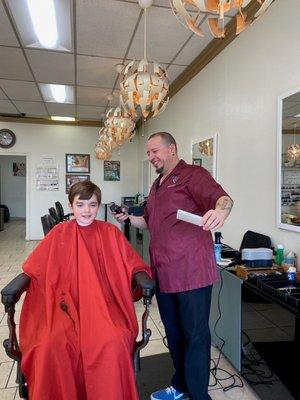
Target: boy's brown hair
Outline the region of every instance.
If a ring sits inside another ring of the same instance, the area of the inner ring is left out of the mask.
[[[82,200],[88,200],[95,194],[96,197],[99,205],[100,205],[101,201],[101,197],[102,197],[100,188],[92,182],[90,181],[84,181],[82,182],[78,182],[72,185],[69,191],[68,199],[69,199],[70,204],[72,204],[76,195],[79,195],[79,199]]]

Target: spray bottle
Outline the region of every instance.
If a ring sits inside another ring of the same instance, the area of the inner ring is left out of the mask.
[[[222,247],[221,240],[222,236],[221,232],[216,232],[214,233],[215,237],[214,249],[216,261],[217,263],[221,261],[221,251]]]

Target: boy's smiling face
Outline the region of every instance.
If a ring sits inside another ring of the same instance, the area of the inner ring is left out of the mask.
[[[98,203],[97,198],[95,194],[93,194],[91,198],[87,200],[83,200],[79,198],[80,196],[81,195],[76,195],[72,203],[70,206],[74,214],[74,216],[77,222],[80,226],[87,226],[91,224],[95,219],[97,215],[100,204]]]

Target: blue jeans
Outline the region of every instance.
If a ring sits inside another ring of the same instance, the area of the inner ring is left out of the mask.
[[[210,310],[212,286],[197,289],[184,292],[172,293],[161,293],[157,284],[157,290],[156,295],[161,318],[165,328],[169,349],[173,362],[175,373],[171,382],[173,387],[177,390],[183,392],[188,392],[191,400],[212,400],[208,393],[208,389],[210,370],[210,355],[211,337],[208,323]]]

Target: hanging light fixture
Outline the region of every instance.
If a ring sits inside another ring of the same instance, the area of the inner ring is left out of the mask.
[[[296,161],[300,160],[300,144],[296,144],[296,129],[297,125],[295,123],[294,128],[294,143],[289,146],[287,150],[287,157],[289,160],[293,160]]]
[[[167,105],[169,99],[168,95],[169,91],[169,81],[167,73],[161,65],[154,61],[150,63],[147,59],[146,48],[147,9],[152,5],[152,0],[139,0],[139,4],[144,10],[144,59],[138,62],[132,61],[122,70],[120,86],[121,90],[120,95],[120,103],[128,112],[132,118],[136,118],[138,115],[136,109],[139,106],[141,110],[142,114],[145,119],[151,116],[155,116],[163,112]]]
[[[213,140],[211,139],[207,139],[209,140],[201,141],[199,144],[199,152],[203,155],[208,156],[212,156],[213,154]]]
[[[203,30],[198,26],[203,17],[208,12],[216,15],[208,18],[208,24],[212,35],[216,38],[223,38],[226,36],[225,19],[226,14],[237,8],[236,21],[236,35],[237,35],[247,28],[254,20],[264,13],[274,0],[256,0],[260,5],[259,9],[254,16],[254,17],[249,20],[247,15],[243,9],[244,0],[169,0],[173,11],[178,20],[199,36],[204,36]]]
[[[121,107],[114,108],[116,109],[111,108],[108,112],[106,116],[105,126],[106,126],[111,136],[117,145],[121,146],[125,140],[130,139],[134,130],[135,126],[134,122],[127,112],[121,109]]]
[[[106,119],[104,123],[104,127],[101,128],[99,132],[99,139],[95,147],[95,151],[96,157],[102,160],[108,160],[111,158],[113,150],[124,143],[124,141],[128,139],[131,140],[134,136],[135,123],[126,112],[119,107],[115,108],[116,109],[111,108],[106,115]]]

